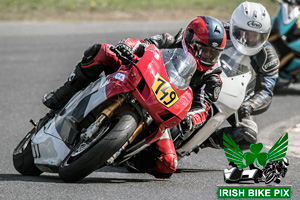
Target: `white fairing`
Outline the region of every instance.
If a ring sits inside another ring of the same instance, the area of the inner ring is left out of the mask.
[[[218,100],[214,103],[217,109],[218,109],[218,113],[213,115],[199,131],[187,142],[182,147],[177,149],[176,152],[182,156],[186,155],[190,153],[197,147],[201,145],[222,123],[231,115],[235,113],[241,105],[244,100],[246,95],[247,87],[253,75],[250,67],[250,60],[249,56],[245,56],[236,51],[236,50],[230,41],[228,41],[225,49],[222,55],[219,63],[224,71],[221,74],[221,78],[223,83],[221,91]]]
[[[252,76],[252,72],[247,72],[247,73],[233,77],[227,77],[225,73],[222,73],[221,76],[223,83],[222,89],[217,102],[216,103],[216,104],[225,115],[230,115],[236,111],[239,108],[243,101],[245,97],[246,93],[246,89],[249,82]]]
[[[54,119],[52,119],[35,135],[33,139],[31,144],[32,146],[32,151],[34,159],[34,162],[38,168],[42,171],[49,172],[56,172],[60,164],[69,152],[70,150],[65,144],[62,140],[62,139],[56,130],[55,127]]]
[[[254,169],[250,170],[243,170],[243,172],[240,180],[247,179],[253,179],[258,171],[257,169]]]
[[[59,113],[39,130],[37,134],[32,138],[32,151],[34,159],[34,162],[38,168],[42,171],[47,172],[57,172],[58,168],[60,164],[68,154],[70,150],[66,144],[70,139],[72,135],[76,133],[76,123],[81,121],[91,111],[100,104],[107,99],[105,91],[106,81],[104,73],[99,79],[90,85],[84,90],[77,93]]]
[[[238,168],[234,167],[230,169],[225,169],[224,172],[225,181],[237,181],[250,180],[254,180],[255,175],[259,172],[258,171],[257,169],[247,170],[243,170],[241,176],[239,177],[235,177],[237,178],[233,179],[232,175],[235,170],[238,170],[236,169]]]
[[[282,20],[285,25],[287,25],[291,23],[294,19],[299,17],[300,15],[299,7],[297,6],[290,5],[286,3],[284,3],[281,5],[282,13]]]
[[[225,182],[226,180],[230,180],[230,177],[232,173],[236,170],[236,167],[232,167],[231,169],[224,169]]]

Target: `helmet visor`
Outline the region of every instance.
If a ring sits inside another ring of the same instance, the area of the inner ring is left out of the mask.
[[[269,35],[269,32],[265,33],[256,32],[242,29],[239,27],[234,25],[233,28],[232,34],[235,39],[241,44],[246,47],[250,47],[253,48],[258,47],[264,43],[267,39]]]
[[[195,56],[201,60],[203,62],[207,64],[214,64],[218,62],[218,60],[220,57],[223,50],[221,49],[217,49],[213,47],[209,46],[208,46],[196,40],[194,40],[191,45]]]

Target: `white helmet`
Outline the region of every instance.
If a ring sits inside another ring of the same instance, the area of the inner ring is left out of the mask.
[[[240,4],[235,10],[232,15],[230,22],[230,37],[233,44],[240,52],[244,54],[249,56],[254,55],[260,51],[268,38],[270,33],[271,27],[271,22],[270,17],[267,11],[264,6],[258,3],[248,2],[247,1]]]

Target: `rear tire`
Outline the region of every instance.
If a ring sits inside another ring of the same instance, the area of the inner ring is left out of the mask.
[[[61,179],[65,182],[75,182],[80,180],[84,178],[90,174],[97,169],[103,166],[109,158],[117,152],[125,143],[131,136],[135,130],[137,126],[137,120],[135,114],[128,111],[126,111],[111,118],[112,127],[107,130],[107,133],[104,133],[104,137],[102,137],[94,143],[87,149],[76,155],[72,154],[74,152],[79,149],[80,144],[77,144],[64,160],[60,166],[59,171],[59,175]],[[115,119],[117,122],[113,123]]]
[[[35,128],[33,128],[22,140],[14,150],[13,155],[13,163],[16,170],[23,175],[32,176],[39,176],[42,172],[42,171],[38,169],[34,163],[34,159],[32,153],[31,143],[31,139],[35,134]]]

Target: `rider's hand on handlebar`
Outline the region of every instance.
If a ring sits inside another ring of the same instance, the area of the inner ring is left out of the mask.
[[[119,43],[116,45],[116,49],[120,52],[122,56],[117,55],[118,57],[122,62],[122,64],[126,65],[129,64],[129,61],[124,58],[126,58],[130,60],[131,62],[134,56],[133,55],[133,51],[127,44],[123,43]]]

